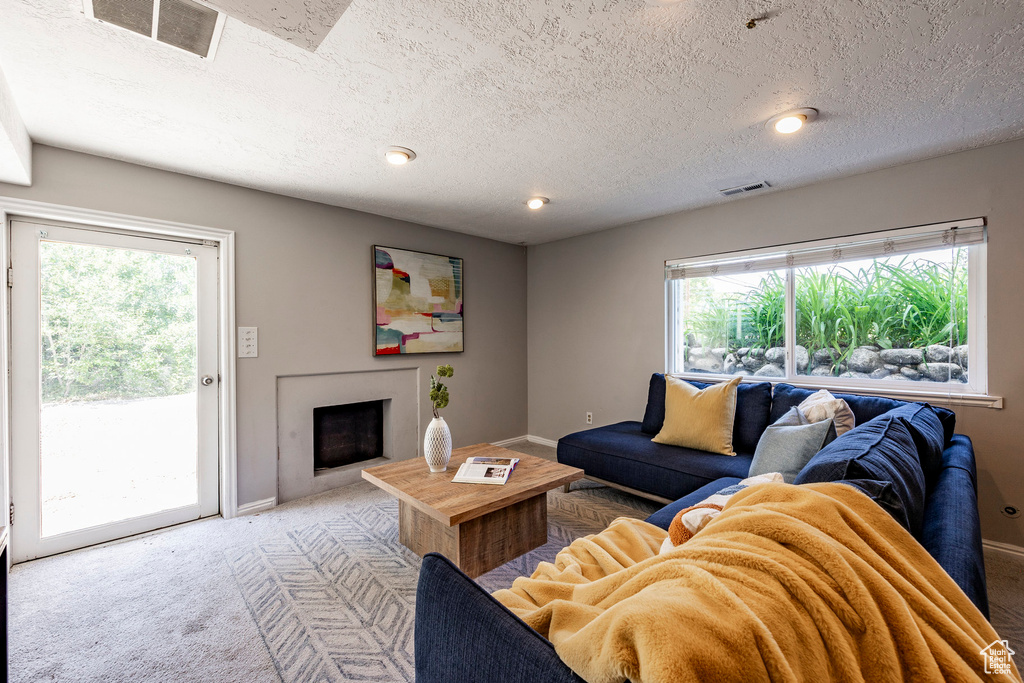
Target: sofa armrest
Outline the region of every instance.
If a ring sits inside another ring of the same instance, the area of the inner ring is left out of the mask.
[[[423,558],[417,588],[415,618],[415,676],[417,683],[445,683],[456,681],[467,683],[584,683],[561,660],[550,643],[496,600],[442,555],[430,553]]]
[[[922,544],[988,619],[989,612],[982,540],[976,490],[974,453],[970,438],[961,434],[955,434],[943,454],[942,465],[926,500],[923,526],[920,538]]]

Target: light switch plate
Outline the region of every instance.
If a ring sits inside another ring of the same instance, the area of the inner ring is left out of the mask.
[[[258,356],[258,342],[257,327],[238,327],[238,358],[253,358]]]

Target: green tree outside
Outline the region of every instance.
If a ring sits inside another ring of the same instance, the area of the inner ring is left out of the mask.
[[[195,391],[197,369],[196,294],[196,263],[195,258],[130,250],[50,242],[42,242],[40,255],[42,283],[41,298],[41,360],[43,401],[125,399],[174,395]]]

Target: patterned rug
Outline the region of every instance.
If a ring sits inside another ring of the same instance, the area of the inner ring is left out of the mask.
[[[349,681],[414,681],[413,632],[416,584],[421,559],[398,542],[398,501],[370,484],[347,487],[353,497],[339,508],[337,517],[281,534],[245,548],[227,551],[226,560],[283,681],[290,682]],[[598,532],[618,516],[645,517],[660,506],[616,491],[581,481],[567,494],[559,490],[548,493],[549,543],[477,579],[489,591],[508,587],[517,576],[530,574],[540,561],[549,561],[575,538]]]

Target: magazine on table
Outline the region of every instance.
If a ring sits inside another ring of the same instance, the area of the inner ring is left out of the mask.
[[[507,482],[509,476],[515,468],[515,463],[507,464],[494,464],[482,462],[474,463],[469,461],[474,459],[470,458],[460,466],[458,471],[452,481],[458,483],[473,483],[503,485]],[[508,459],[495,459],[499,460],[510,460]],[[489,458],[482,458],[483,461]]]
[[[516,458],[486,457],[481,456],[479,457],[470,457],[464,462],[467,464],[481,464],[488,465],[511,466],[513,471],[520,459]]]

